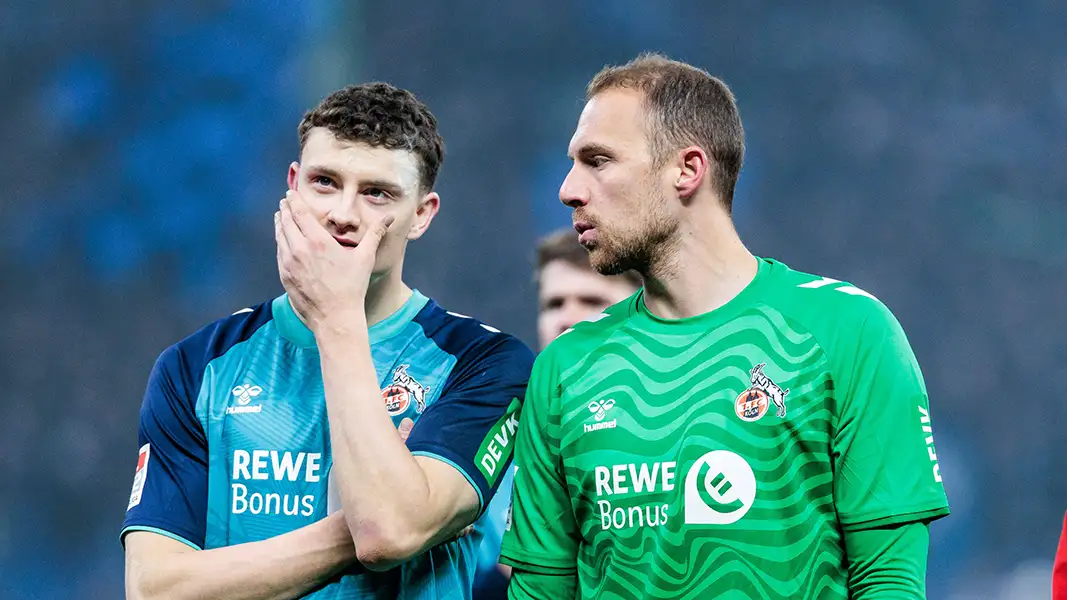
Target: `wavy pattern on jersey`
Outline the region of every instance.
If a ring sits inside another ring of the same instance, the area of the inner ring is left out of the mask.
[[[658,375],[668,380],[688,373],[686,368],[696,361],[705,362],[709,359],[704,354],[712,347],[729,348],[729,344],[738,343],[743,344],[756,342],[745,338],[756,328],[785,325],[784,317],[760,312],[741,316],[736,320],[713,331],[697,330],[685,335],[676,335],[666,338],[626,327],[616,329],[610,338],[590,353],[589,358],[562,372],[561,379],[565,383],[573,379],[580,379],[585,371],[594,368],[601,358],[623,351],[628,351],[639,364],[651,364],[658,363],[671,369]],[[781,356],[795,356],[805,348],[812,348],[809,335],[792,333],[780,336],[764,336],[758,340],[769,345],[768,349]],[[663,362],[666,356],[670,357],[670,363]]]
[[[573,492],[585,495],[575,511],[585,540],[578,571],[584,597],[665,599],[733,597],[760,598],[847,598],[846,577],[833,503],[833,475],[829,456],[832,432],[832,387],[825,354],[814,338],[773,308],[759,305],[721,326],[663,334],[659,326],[651,333],[635,325],[618,327],[594,350],[562,373],[563,423],[564,470],[571,482],[603,465],[644,464],[673,459],[678,464],[674,491],[637,494],[633,488],[608,498],[616,509],[670,504],[666,525],[632,526],[605,531],[597,505],[597,488],[592,480],[581,481]],[[712,450],[728,450],[742,456],[757,475],[756,500],[742,519],[729,525],[685,525],[683,500],[687,468]],[[773,404],[759,421],[745,422],[735,415],[735,398],[751,385],[750,372],[756,363],[766,363],[765,373],[786,389],[786,419],[777,418]],[[617,425],[608,431],[589,431],[567,423],[590,422],[590,402],[615,399],[611,415]]]

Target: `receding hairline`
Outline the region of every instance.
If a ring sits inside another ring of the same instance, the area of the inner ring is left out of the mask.
[[[712,184],[729,212],[732,207],[733,196],[744,158],[744,131],[735,95],[724,81],[697,67],[656,53],[644,53],[624,65],[607,65],[591,79],[586,89],[586,103],[605,93],[615,90],[632,90],[638,94],[642,109],[647,142],[654,162],[661,164],[669,160],[676,150],[692,145],[701,147],[714,162]]]
[[[595,98],[604,94],[619,91],[636,93],[642,110],[642,121],[651,144],[654,156],[658,160],[666,159],[669,151],[668,147],[673,140],[668,130],[663,109],[653,102],[651,93],[671,75],[671,71],[680,71],[699,78],[705,78],[714,84],[725,89],[731,100],[736,102],[728,86],[723,81],[704,70],[687,63],[671,59],[661,53],[645,52],[623,65],[605,65],[589,82],[586,89],[586,105]]]

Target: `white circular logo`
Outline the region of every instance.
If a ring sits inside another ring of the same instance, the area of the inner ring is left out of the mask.
[[[741,519],[752,506],[756,493],[756,483],[754,474],[748,463],[739,455],[729,451],[717,450],[705,454],[693,464],[686,475],[685,486],[685,524],[721,525],[730,524]]]

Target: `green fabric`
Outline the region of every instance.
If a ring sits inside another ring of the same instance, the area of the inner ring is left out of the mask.
[[[849,587],[852,600],[897,599],[926,599],[925,578],[929,541],[929,526],[925,523],[911,523],[900,526],[846,532],[845,541],[849,562]]]

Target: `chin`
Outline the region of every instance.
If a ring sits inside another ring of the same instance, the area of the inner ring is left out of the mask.
[[[589,251],[590,267],[601,275],[609,276],[621,274],[628,269],[623,266],[623,262],[619,257],[602,247],[598,247]]]

